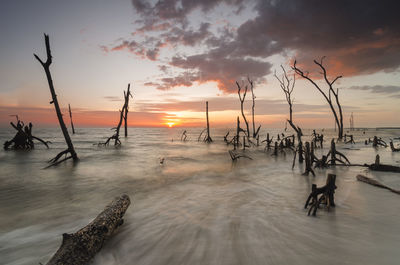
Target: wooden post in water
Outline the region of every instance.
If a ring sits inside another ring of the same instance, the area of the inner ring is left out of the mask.
[[[129,97],[132,97],[132,95],[130,91],[130,82],[128,85],[127,92],[124,91],[124,97],[125,103],[123,108],[124,114],[124,121],[125,137],[129,136],[128,135],[127,124],[127,119],[129,110]]]
[[[71,123],[72,133],[75,134],[75,131],[72,119],[72,114],[70,104],[68,104],[69,109],[70,123]]]
[[[209,143],[212,142],[212,138],[210,136],[209,118],[208,113],[208,101],[206,101],[206,113],[207,129],[207,136],[205,140],[205,141]]]

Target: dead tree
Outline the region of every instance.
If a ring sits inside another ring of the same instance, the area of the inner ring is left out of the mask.
[[[381,139],[376,136],[374,136],[372,143],[373,141],[373,147],[384,146],[382,147],[387,147],[387,143]]]
[[[308,73],[303,71],[296,66],[296,59],[292,67],[292,68],[297,74],[311,82],[314,86],[323,96],[326,100],[330,107],[335,119],[335,123],[338,129],[338,140],[341,140],[343,137],[343,114],[341,106],[339,100],[339,90],[333,88],[333,84],[339,79],[343,76],[338,76],[331,81],[330,82],[328,78],[326,69],[323,65],[323,59],[326,57],[322,57],[320,62],[314,59],[314,63],[321,68],[323,77],[328,86],[328,93],[322,90],[318,84],[313,80],[311,78]],[[332,94],[336,102],[334,103],[332,99]],[[336,104],[336,108],[335,109],[334,104]]]
[[[253,134],[253,138],[257,138],[259,132],[261,127],[261,125],[260,124],[256,131],[255,126],[255,100],[256,98],[254,92],[254,85],[252,80],[248,77],[248,81],[250,85],[250,89],[252,94],[252,120]]]
[[[69,111],[70,121],[71,125],[72,133],[75,134],[75,131],[73,122],[72,117],[72,113],[71,108],[69,103],[68,105]]]
[[[353,135],[349,135],[345,134],[344,137],[344,142],[347,144],[351,143],[349,144],[355,144],[353,137]],[[351,139],[347,140],[347,138],[348,137]]]
[[[266,139],[262,141],[263,142],[261,143],[266,142],[266,147],[265,145],[264,151],[269,150],[270,150],[272,142],[273,142],[273,138],[275,137],[270,138],[269,133],[267,133],[267,135]]]
[[[207,135],[204,141],[208,143],[211,143],[213,141],[211,137],[210,136],[210,128],[209,123],[208,108],[208,101],[206,101],[206,112],[207,128]]]
[[[240,126],[240,120],[238,116],[237,118],[237,124],[236,135],[234,137],[234,151],[235,149],[240,147],[240,132],[244,132],[242,133],[246,134],[246,131],[243,130]]]
[[[103,143],[99,143],[98,145],[108,146],[110,141],[114,139],[114,146],[120,146],[121,142],[119,136],[120,132],[120,128],[122,125],[123,120],[125,120],[125,132],[127,137],[127,118],[126,116],[128,112],[129,97],[132,97],[130,90],[130,84],[128,84],[128,88],[126,92],[124,90],[124,104],[121,110],[120,111],[120,116],[119,121],[117,126],[110,129],[115,131],[116,132]]]
[[[301,142],[301,136],[303,135],[300,127],[295,125],[293,121],[293,103],[294,99],[292,97],[292,93],[294,89],[295,83],[295,74],[293,75],[293,79],[289,78],[285,69],[282,65],[281,66],[283,73],[281,78],[277,77],[276,70],[274,75],[277,80],[279,81],[280,85],[281,88],[285,95],[286,100],[289,106],[289,119],[287,119],[287,121],[292,128],[296,133],[297,134],[298,142]]]
[[[359,174],[359,175],[356,176],[357,180],[375,186],[385,189],[386,189],[394,193],[399,194],[400,194],[400,190],[397,190],[389,187],[379,182],[378,181]]]
[[[42,143],[48,148],[49,148],[48,143],[50,143],[49,141],[45,141],[38,137],[32,135],[32,130],[33,126],[31,122],[29,125],[24,125],[24,123],[18,119],[18,115],[17,117],[17,122],[16,126],[13,122],[10,122],[10,124],[17,132],[15,136],[10,140],[5,142],[3,148],[4,146],[4,150],[14,149],[15,150],[30,150],[34,149],[34,144],[33,140],[36,140]]]
[[[345,165],[349,165],[351,164],[350,162],[345,155],[340,152],[336,150],[336,147],[334,139],[332,139],[331,144],[331,148],[327,155],[325,156],[329,157],[330,154],[331,158],[327,163],[331,165],[336,165],[336,162],[339,162]]]
[[[238,89],[238,94],[241,105],[241,113],[244,121],[246,125],[247,138],[248,137],[250,137],[250,134],[249,125],[244,113],[244,103],[246,95],[248,90],[248,86],[246,85],[244,89],[243,96],[241,94],[242,87],[240,86],[238,82],[236,82]]]
[[[306,201],[304,208],[307,209],[308,206],[311,206],[308,212],[308,216],[312,212],[312,216],[316,216],[317,209],[318,209],[321,203],[326,205],[329,212],[330,207],[335,207],[334,197],[335,189],[338,187],[335,185],[336,175],[332,174],[328,174],[325,186],[319,188],[315,185],[317,184],[312,184],[312,190]],[[321,196],[318,198],[319,194]]]
[[[239,158],[246,158],[252,160],[253,160],[252,158],[244,154],[238,154],[231,150],[228,151],[232,160],[232,162],[236,162]]]
[[[100,251],[104,244],[124,222],[123,217],[130,204],[129,196],[125,194],[114,200],[89,224],[71,235],[64,232],[61,246],[46,265],[86,265],[92,260],[96,253]]]
[[[180,140],[184,142],[187,140],[187,132],[188,131],[184,130],[181,136]]]
[[[124,91],[124,123],[124,127],[125,131],[124,132],[126,137],[128,136],[127,121],[129,109],[129,100],[130,96],[132,99],[133,97],[130,91],[130,82],[128,85],[127,92]]]
[[[78,161],[78,157],[76,153],[63,118],[55,91],[52,78],[50,71],[50,66],[52,62],[52,58],[49,39],[48,35],[44,34],[47,57],[47,59],[44,63],[35,53],[34,56],[40,63],[44,69],[47,78],[50,91],[51,92],[52,100],[49,104],[54,104],[55,109],[60,126],[68,148],[60,153],[55,157],[49,161],[51,165],[55,165],[62,162],[72,158],[74,161]],[[63,160],[58,160],[64,155],[66,156]],[[67,156],[68,152],[71,156]]]
[[[201,138],[203,134],[203,133],[207,131],[207,128],[206,128],[204,129],[203,129],[199,135],[198,140],[199,143]],[[203,142],[205,139],[204,137]],[[228,133],[229,135],[229,132]]]
[[[310,148],[310,144],[311,143],[307,142],[305,144],[305,172],[302,174],[308,176],[310,172],[311,172],[314,177],[315,175],[315,174],[312,168],[313,160],[314,156],[313,152],[313,148]]]

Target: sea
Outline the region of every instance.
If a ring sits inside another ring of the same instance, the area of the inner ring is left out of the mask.
[[[395,189],[400,189],[400,173],[373,172],[364,167],[348,167],[340,166],[315,170],[316,176],[303,176],[304,164],[296,164],[292,170],[293,152],[289,150],[272,157],[272,151],[264,151],[265,143],[261,143],[268,133],[276,139],[278,133],[289,135],[289,131],[261,128],[260,145],[237,151],[253,159],[241,158],[233,163],[228,152],[233,148],[222,141],[224,136],[230,130],[229,140],[236,130],[225,128],[211,129],[212,144],[197,140],[203,128],[129,128],[129,136],[125,138],[121,129],[121,147],[96,145],[114,133],[108,128],[76,128],[76,134],[71,137],[80,161],[74,164],[71,160],[47,169],[47,161],[66,148],[60,128],[34,128],[32,134],[52,142],[48,150],[38,142],[35,149],[30,151],[0,151],[0,264],[17,265],[46,263],[60,246],[63,233],[73,233],[91,222],[115,197],[126,194],[132,199],[124,218],[124,223],[91,262],[96,265],[115,264],[161,265],[198,264],[232,265],[237,264],[371,264],[400,265],[400,195],[356,180],[356,174],[363,174]],[[399,143],[400,130],[395,128],[366,128],[347,132],[354,135],[355,144],[337,143],[337,150],[344,153],[353,164],[374,163],[376,154],[380,155],[380,163],[400,166],[400,152],[393,152],[388,148],[365,145],[365,140],[376,135],[388,143],[393,138],[396,147]],[[335,208],[318,210],[316,217],[308,216],[304,205],[313,184],[324,185],[328,173],[336,174]],[[337,136],[332,128],[316,132],[325,134],[324,148],[315,150],[318,157],[328,153],[331,139]],[[11,127],[0,129],[0,143],[12,138],[15,132]],[[312,130],[304,130],[304,141],[311,138]],[[187,130],[187,141],[181,141],[181,134]]]

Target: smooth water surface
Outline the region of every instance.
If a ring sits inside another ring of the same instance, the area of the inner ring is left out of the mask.
[[[45,263],[59,247],[62,233],[72,233],[89,223],[113,198],[126,192],[133,201],[125,216],[125,222],[118,232],[95,257],[94,264],[174,264],[396,264],[400,264],[400,195],[356,181],[355,176],[360,173],[376,179],[389,186],[400,189],[400,174],[371,172],[361,167],[338,167],[324,170],[316,169],[317,176],[302,176],[303,164],[291,169],[293,153],[289,152],[276,158],[263,151],[263,146],[245,151],[253,160],[243,158],[233,165],[228,152],[230,148],[222,140],[227,130],[212,130],[213,144],[196,142],[201,129],[188,129],[188,142],[179,141],[183,128],[130,128],[128,138],[122,137],[122,147],[99,147],[95,144],[113,133],[107,129],[77,129],[78,134],[71,136],[81,161],[74,166],[72,161],[44,170],[47,161],[66,147],[59,129],[46,129],[34,128],[34,134],[54,142],[48,151],[38,143],[36,149],[29,152],[0,150],[0,264],[32,264]],[[377,152],[381,157],[381,163],[400,165],[400,153],[392,153],[389,148],[374,148],[364,145],[364,140],[374,135],[382,136],[384,140],[400,136],[400,130],[371,130],[353,132],[357,145],[338,144],[338,149],[347,155],[352,163],[373,163]],[[323,209],[319,210],[316,218],[309,217],[303,208],[312,184],[323,185],[328,172],[337,173],[336,208],[329,212]],[[333,131],[325,131],[325,149],[315,152],[319,157],[328,150]],[[0,133],[1,143],[13,136],[14,130],[2,129]],[[263,140],[267,132],[264,128],[261,134]],[[277,130],[268,130],[276,137]]]

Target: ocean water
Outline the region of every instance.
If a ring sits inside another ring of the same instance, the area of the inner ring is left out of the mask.
[[[109,129],[89,129],[77,128],[77,133],[71,137],[81,161],[75,165],[70,161],[49,169],[44,169],[47,160],[66,148],[60,130],[35,128],[33,134],[53,142],[49,151],[39,144],[30,152],[0,150],[0,264],[31,264],[46,263],[60,246],[62,233],[72,233],[89,223],[115,197],[125,193],[130,196],[132,203],[125,215],[125,223],[96,256],[93,265],[112,264],[297,264],[400,264],[400,195],[356,181],[356,175],[362,173],[394,188],[400,189],[400,174],[371,172],[361,167],[340,167],[315,170],[316,176],[302,176],[303,164],[291,168],[293,156],[291,152],[274,157],[264,151],[262,146],[244,151],[254,160],[241,159],[233,165],[228,152],[230,148],[222,141],[227,129],[217,129],[210,131],[214,141],[211,145],[196,141],[202,128],[188,128],[188,141],[182,143],[179,138],[184,128],[129,128],[129,138],[122,137],[122,146],[118,148],[93,145],[113,134]],[[354,131],[356,145],[339,143],[337,149],[346,154],[352,163],[373,163],[376,154],[380,154],[382,164],[400,165],[400,153],[392,153],[389,148],[377,148],[364,145],[364,140],[376,134],[386,140],[400,136],[400,130],[377,130]],[[309,217],[303,207],[313,183],[324,185],[327,173],[337,173],[336,207],[330,211],[319,210],[316,217]],[[325,130],[325,149],[315,151],[318,157],[328,152],[330,138],[334,135],[333,131]],[[0,129],[0,143],[13,137],[13,129]],[[261,135],[264,140],[267,131],[274,135],[280,131],[263,129]],[[305,141],[310,135],[311,131],[305,130]]]

